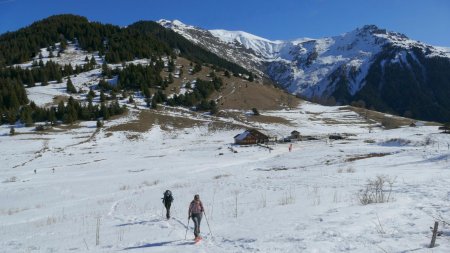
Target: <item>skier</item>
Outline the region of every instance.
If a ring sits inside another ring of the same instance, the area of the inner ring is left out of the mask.
[[[203,205],[198,194],[194,195],[194,200],[191,201],[189,208],[189,215],[188,219],[192,218],[192,219],[194,223],[194,231],[195,239],[193,240],[198,241],[202,239],[200,235],[200,225],[202,217],[202,215],[204,211]]]
[[[169,219],[170,219],[170,208],[173,201],[174,200],[172,194],[170,190],[166,190],[162,199],[162,203],[163,203],[166,209],[166,218]]]

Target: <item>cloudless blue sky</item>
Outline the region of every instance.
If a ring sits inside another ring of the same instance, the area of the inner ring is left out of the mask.
[[[403,33],[413,39],[419,40],[430,44],[450,47],[450,0],[273,0],[269,1],[261,0],[229,0],[225,1],[213,0],[60,0],[0,0],[0,33],[16,30],[33,22],[55,14],[71,13],[86,16],[89,20],[125,26],[139,20],[178,19],[185,23],[208,29],[214,29],[241,30],[270,39],[291,39],[301,37],[317,38],[342,34],[367,24],[374,24],[382,28]]]

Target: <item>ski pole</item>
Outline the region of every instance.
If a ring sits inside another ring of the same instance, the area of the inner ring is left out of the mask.
[[[209,223],[205,212],[203,210],[203,213],[205,216],[206,221],[211,235],[212,238],[213,236],[213,235],[211,231]]]
[[[186,241],[187,235],[187,234],[189,226],[189,220],[190,220],[188,216],[188,222],[186,228],[185,239]]]

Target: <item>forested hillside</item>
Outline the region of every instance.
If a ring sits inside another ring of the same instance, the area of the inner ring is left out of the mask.
[[[113,104],[102,98],[99,105],[92,104],[92,99],[96,94],[89,94],[88,99],[90,104],[85,106],[79,105],[74,100],[69,106],[74,108],[40,108],[35,105],[31,106],[24,87],[34,87],[37,83],[42,86],[46,86],[50,82],[62,83],[67,80],[67,92],[72,93],[78,93],[67,79],[71,75],[77,75],[100,67],[93,56],[82,64],[72,65],[71,63],[63,65],[51,60],[64,53],[69,43],[76,45],[77,49],[83,50],[89,53],[96,53],[103,62],[102,67],[102,73],[103,78],[117,77],[118,83],[113,87],[103,80],[99,81],[98,88],[103,92],[109,92],[109,99],[113,101],[120,90],[136,90],[141,92],[151,103],[164,102],[168,100],[160,90],[155,97],[150,94],[149,88],[165,89],[170,81],[161,77],[161,73],[164,68],[164,59],[168,59],[173,71],[173,59],[184,57],[199,66],[203,64],[211,65],[216,69],[227,70],[235,74],[250,74],[247,70],[236,64],[223,59],[216,55],[192,43],[180,35],[151,21],[141,21],[124,28],[112,25],[95,22],[90,22],[84,17],[73,15],[57,15],[45,19],[14,32],[9,32],[0,36],[0,123],[15,123],[19,118],[23,124],[41,120],[53,122],[58,119],[68,123],[81,119],[86,120],[101,117],[105,118],[124,111],[118,109],[117,103]],[[132,64],[124,67],[112,69],[108,64],[113,64],[129,62],[137,59],[148,59],[152,64],[144,66]],[[42,49],[49,53],[45,64],[43,60]],[[31,66],[25,67],[19,64],[32,61]],[[108,115],[103,108],[110,108]],[[203,96],[198,101],[207,97]],[[169,79],[173,77],[171,73]]]

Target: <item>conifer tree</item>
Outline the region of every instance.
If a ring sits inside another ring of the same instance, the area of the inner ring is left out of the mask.
[[[77,91],[70,78],[69,76],[66,84],[66,91],[70,93],[77,93]]]
[[[106,97],[103,91],[104,90],[101,90],[100,95],[100,102],[102,103],[106,101]]]
[[[27,127],[29,127],[33,125],[32,112],[31,107],[27,105],[22,107],[20,115],[20,121]]]

